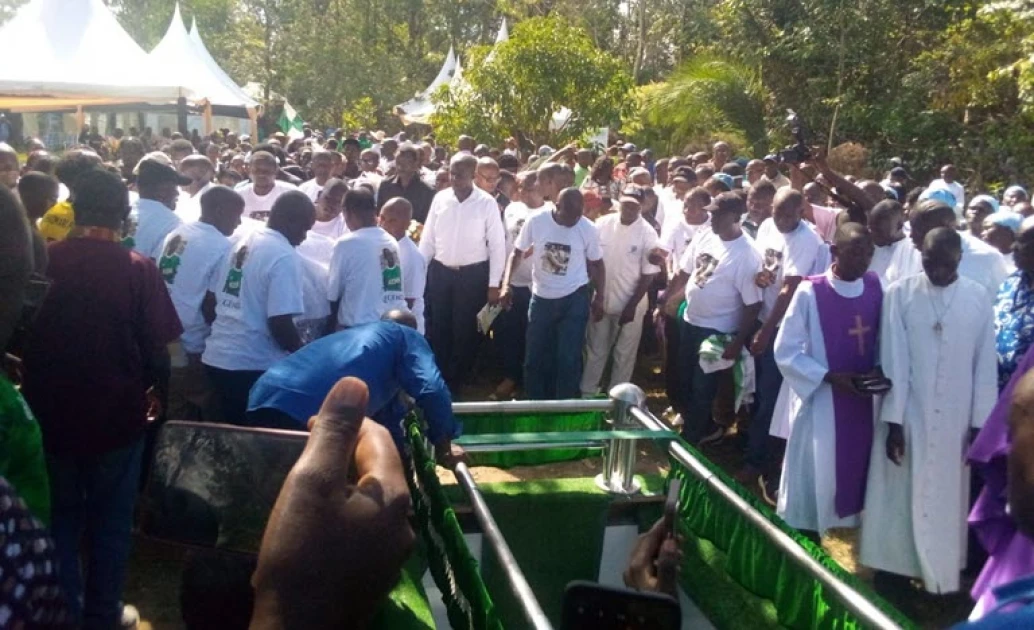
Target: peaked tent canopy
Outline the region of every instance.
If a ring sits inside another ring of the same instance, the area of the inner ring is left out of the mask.
[[[458,73],[460,63],[451,46],[448,54],[438,74],[428,87],[408,101],[394,108],[404,124],[430,124],[430,117],[434,112],[434,106],[431,99],[432,94],[444,84],[449,84]]]
[[[203,42],[199,33],[197,26],[196,19],[193,19],[189,35],[189,37],[195,49],[197,55],[211,72],[228,88],[241,99],[246,107],[256,107],[259,103],[246,93],[219,65],[212,56]]]
[[[442,85],[447,83],[450,90],[463,90],[467,85],[462,75],[462,66],[452,47],[450,47],[449,53],[438,75],[426,89],[407,102],[395,107],[395,111],[405,125],[416,124],[430,125],[430,118],[436,110],[430,96]],[[501,26],[495,39],[494,46],[509,39],[507,20],[503,18]],[[494,49],[489,54],[485,61],[490,61],[494,53]]]
[[[101,105],[125,103],[168,103],[182,96],[191,97],[193,92],[156,67],[145,52],[121,26],[102,0],[31,0],[0,31],[0,40],[8,51],[20,51],[31,56],[31,63],[0,63],[0,108],[16,111],[49,111],[73,108],[83,105]]]
[[[164,37],[148,56],[156,67],[160,67],[166,75],[172,77],[174,81],[190,87],[194,94],[193,101],[197,103],[206,102],[213,106],[220,106],[246,108],[258,106],[256,102],[250,98],[222,71],[215,72],[211,66],[218,67],[213,60],[209,61],[200,52],[196,42],[190,36],[182,20],[178,3],[177,3],[168,29]]]

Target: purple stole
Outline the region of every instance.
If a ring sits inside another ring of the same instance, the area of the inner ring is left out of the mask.
[[[878,275],[868,271],[863,277],[863,292],[856,298],[844,298],[834,290],[824,275],[807,278],[812,282],[830,373],[844,373],[867,374],[875,368],[876,348],[883,294]],[[835,440],[836,482],[835,507],[837,515],[841,518],[859,513],[863,509],[870,455],[874,432],[872,396],[854,396],[832,388],[835,428]]]

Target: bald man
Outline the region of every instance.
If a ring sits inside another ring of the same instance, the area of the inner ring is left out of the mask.
[[[398,197],[389,201],[381,208],[379,216],[379,226],[398,241],[403,281],[403,294],[408,307],[416,319],[417,329],[421,334],[425,334],[424,310],[424,294],[426,287],[427,263],[417,246],[408,235],[408,229],[412,220],[413,210],[412,205],[404,198]],[[400,151],[399,160],[403,157]]]
[[[431,205],[420,242],[420,251],[428,261],[427,292],[427,335],[446,380],[455,396],[465,384],[473,365],[480,339],[477,327],[477,314],[486,303],[496,304],[499,300],[500,287],[505,263],[505,232],[497,203],[492,195],[473,185],[479,160],[469,153],[459,153],[450,162],[451,187],[437,193]]]

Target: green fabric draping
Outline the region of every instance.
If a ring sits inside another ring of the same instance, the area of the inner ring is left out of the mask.
[[[819,583],[770,542],[761,531],[740,516],[735,509],[673,459],[671,474],[682,481],[680,501],[680,528],[693,537],[686,542],[691,553],[699,538],[713,546],[723,557],[712,554],[711,568],[722,570],[745,590],[772,602],[779,625],[797,630],[844,629],[863,628],[862,623],[841,603]],[[689,445],[684,444],[711,472],[769,520],[781,529],[835,576],[860,593],[905,629],[916,626],[889,604],[880,598],[863,582],[845,570],[817,546],[784,523],[763,503],[744,489]],[[722,620],[721,598],[702,593],[692,574],[699,566],[692,566],[683,571],[681,579],[700,607],[718,627],[728,627]],[[701,557],[701,547],[697,546],[696,557]],[[764,619],[758,619],[758,627],[762,626]]]
[[[413,558],[404,566],[399,580],[388,596],[388,600],[381,606],[371,622],[371,628],[378,630],[395,630],[399,629],[418,630],[435,630],[435,624],[427,596],[422,585],[423,564],[415,553]]]
[[[18,492],[33,515],[46,525],[50,524],[50,488],[43,448],[42,434],[38,423],[25,401],[11,382],[5,376],[0,376],[0,473]]]
[[[441,591],[451,625],[454,630],[499,630],[503,628],[479,571],[478,564],[467,547],[458,521],[438,481],[434,463],[424,445],[424,438],[415,422],[409,422],[407,429],[412,458],[408,476],[418,529],[426,547],[428,565],[436,584]]]
[[[587,413],[507,415],[500,414],[470,415],[461,416],[465,436],[499,433],[526,433],[564,431],[595,431],[604,428],[604,414],[600,412],[586,412]],[[556,449],[472,454],[470,458],[472,465],[506,468],[523,465],[530,465],[582,459],[596,455],[601,451],[597,448],[585,449]]]

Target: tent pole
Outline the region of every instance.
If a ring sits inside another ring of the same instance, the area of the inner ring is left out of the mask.
[[[206,102],[204,109],[203,116],[205,135],[209,136],[213,133],[212,106],[210,102]]]
[[[250,122],[252,143],[257,145],[258,141],[258,133],[257,108],[249,107],[247,111],[249,115]]]
[[[178,131],[186,137],[189,137],[189,132],[187,124],[187,105],[186,98],[181,96],[177,99],[176,106],[177,123]]]
[[[81,133],[82,129],[85,125],[85,115],[84,110],[82,105],[77,105],[76,112],[76,119],[77,127],[76,131],[77,137],[79,133]]]

